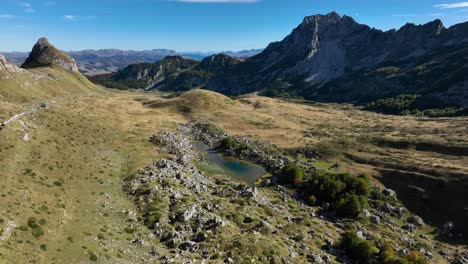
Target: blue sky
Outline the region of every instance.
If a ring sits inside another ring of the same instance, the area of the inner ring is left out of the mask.
[[[145,49],[166,48],[181,51],[215,51],[263,48],[270,42],[281,40],[308,15],[335,11],[352,16],[359,22],[384,30],[401,27],[407,22],[420,24],[439,18],[448,26],[468,20],[468,2],[445,0],[28,0],[0,0],[0,51],[28,51],[40,36],[47,36],[59,49],[72,50],[110,48],[141,50]]]

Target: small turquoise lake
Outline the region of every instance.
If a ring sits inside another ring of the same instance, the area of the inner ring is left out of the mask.
[[[255,185],[256,181],[269,173],[262,167],[245,161],[240,160],[230,157],[226,157],[216,151],[212,148],[200,142],[195,142],[194,147],[204,155],[204,159],[198,164],[198,168],[203,172],[208,175],[224,175],[244,182],[251,186]]]

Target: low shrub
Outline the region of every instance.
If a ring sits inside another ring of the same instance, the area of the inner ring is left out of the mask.
[[[47,245],[43,244],[42,245],[41,243],[40,248],[42,251],[47,251]]]
[[[39,238],[44,235],[44,231],[42,227],[37,223],[37,219],[35,217],[32,217],[28,218],[27,224],[31,229],[31,233],[34,237],[38,239]],[[44,219],[44,223],[45,225],[45,221]]]
[[[341,173],[337,174],[328,172],[319,172],[307,177],[306,178],[301,185],[301,192],[305,200],[310,204],[309,197],[314,196],[314,205],[318,201],[331,203],[337,210],[337,215],[343,217],[355,217],[360,211],[368,206],[368,197],[371,192],[369,181],[366,175],[355,176],[347,173]]]
[[[336,204],[336,210],[337,216],[341,217],[352,218],[356,217],[362,210],[368,207],[368,204],[367,199],[365,196],[353,194],[346,194],[341,197],[338,200]]]
[[[345,251],[348,257],[354,260],[359,263],[368,263],[376,256],[379,251],[371,242],[359,237],[354,230],[349,230],[344,233],[341,240],[341,245]]]
[[[303,183],[304,174],[303,170],[298,166],[292,163],[290,163],[284,167],[280,176],[280,182],[284,184],[291,184],[295,186],[299,186]]]
[[[230,137],[226,137],[228,138],[223,139],[220,144],[220,148],[225,149],[230,149],[235,147],[236,143],[234,139]]]
[[[313,195],[309,195],[307,199],[307,203],[312,206],[317,204],[317,198]]]

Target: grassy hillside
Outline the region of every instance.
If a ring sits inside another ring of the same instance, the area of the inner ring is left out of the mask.
[[[394,188],[405,206],[422,215],[428,224],[410,237],[432,249],[436,263],[446,263],[437,251],[463,249],[463,239],[451,241],[452,245],[440,242],[432,232],[449,219],[461,230],[466,216],[457,213],[467,204],[459,187],[466,183],[468,171],[466,155],[461,155],[468,145],[466,117],[441,119],[389,116],[360,111],[348,105],[309,104],[299,101],[290,102],[252,95],[232,99],[213,92],[196,90],[168,98],[152,93],[105,90],[90,84],[85,78],[58,69],[38,68],[27,74],[1,79],[0,116],[3,120],[39,101],[53,102],[48,109],[42,109],[23,117],[0,131],[0,209],[0,262],[27,263],[111,263],[160,262],[162,256],[199,257],[177,249],[166,248],[142,220],[136,202],[122,190],[121,180],[165,155],[147,140],[157,131],[175,131],[176,124],[196,120],[214,125],[234,136],[248,136],[263,142],[272,142],[291,157],[303,163],[335,172],[337,163],[340,172],[349,171],[354,174],[367,173],[372,176],[371,181],[379,186],[383,183]],[[289,247],[302,242],[311,253],[320,252],[330,239],[335,245],[341,240],[342,230],[333,221],[313,216],[321,207],[306,206],[288,194],[292,189],[280,192],[274,188],[265,188],[258,192],[263,205],[256,200],[214,196],[211,192],[206,198],[219,204],[217,212],[228,224],[217,233],[218,240],[207,241],[204,246],[230,252],[235,260],[246,261],[253,257],[287,255]],[[381,238],[397,242],[401,234],[384,226],[353,220],[351,226],[362,225],[375,236],[373,240]],[[266,220],[278,230],[278,235],[261,232],[257,235],[252,228],[261,220]],[[221,178],[212,180],[223,193],[231,194],[237,185]],[[219,263],[228,257],[223,255],[210,255],[207,263]],[[178,205],[189,204],[198,199],[190,192]],[[429,186],[433,180],[448,182],[440,187]],[[299,255],[294,257],[299,264],[308,257]],[[247,214],[254,218],[252,223],[244,223]],[[412,173],[410,181],[401,180],[407,173]],[[424,189],[424,193],[411,192],[415,187]],[[443,208],[440,197],[449,205]],[[398,226],[405,224],[400,220],[395,220]],[[162,198],[170,194],[160,192]],[[163,182],[158,187],[167,187]]]
[[[67,96],[83,93],[96,92],[100,90],[84,76],[79,73],[73,73],[62,69],[58,67],[44,67],[26,71],[14,72],[0,71],[0,100],[4,102],[15,103],[25,103],[36,102],[40,100],[45,100],[60,96]]]

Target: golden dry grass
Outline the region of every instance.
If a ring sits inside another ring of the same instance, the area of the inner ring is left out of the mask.
[[[357,162],[344,154],[351,154],[367,160],[421,167],[437,167],[441,171],[467,174],[468,161],[466,156],[453,156],[432,152],[386,148],[358,141],[362,137],[387,137],[397,139],[415,139],[435,141],[445,144],[467,145],[468,118],[450,118],[440,119],[388,116],[362,111],[344,105],[300,104],[252,95],[244,96],[235,100],[209,91],[196,90],[171,99],[164,99],[153,93],[126,92],[105,90],[87,85],[85,81],[55,70],[45,69],[35,69],[36,73],[51,78],[34,80],[31,90],[14,91],[18,86],[2,80],[0,84],[10,88],[0,91],[0,117],[5,118],[23,110],[25,105],[45,99],[58,102],[50,109],[39,111],[24,118],[0,132],[0,198],[1,217],[5,222],[12,221],[18,226],[25,225],[29,216],[46,219],[45,235],[39,239],[32,237],[30,233],[17,230],[7,241],[0,241],[0,263],[10,259],[19,264],[35,259],[39,264],[51,261],[73,263],[87,258],[91,250],[104,260],[108,254],[109,262],[131,262],[148,253],[151,248],[134,246],[125,240],[130,237],[123,229],[129,225],[129,215],[122,212],[135,210],[120,188],[119,177],[133,170],[139,169],[156,157],[155,149],[147,140],[157,130],[174,130],[177,123],[195,120],[212,123],[235,135],[249,135],[259,140],[272,142],[283,148],[314,147],[324,142],[349,141],[349,148],[340,150],[338,156],[329,158],[331,162],[341,162],[344,169],[354,172],[367,172],[377,177],[380,173],[378,163]],[[100,241],[97,236],[101,229],[106,229],[106,241]],[[140,226],[135,226],[142,236],[149,231]],[[47,245],[47,252],[40,249],[41,243]],[[31,141],[22,141],[25,134],[29,135]],[[67,241],[66,237],[72,237],[73,242]],[[313,136],[304,137],[306,131]],[[63,182],[60,186],[56,185],[57,180]],[[0,230],[6,225],[0,223]]]

